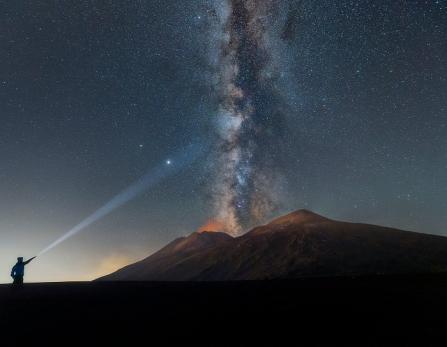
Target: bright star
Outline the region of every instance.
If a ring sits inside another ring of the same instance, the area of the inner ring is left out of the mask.
[[[171,165],[172,162],[169,158],[167,161],[166,159],[166,164],[169,165]]]

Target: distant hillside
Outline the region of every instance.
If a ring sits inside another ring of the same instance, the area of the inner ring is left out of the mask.
[[[224,233],[214,232],[194,233],[187,237],[176,239],[156,253],[143,260],[125,267],[111,274],[97,279],[104,281],[164,281],[209,280],[213,281],[274,279],[322,276],[409,273],[447,272],[447,237],[412,232],[371,225],[342,222],[331,220],[306,210],[300,210],[276,219],[266,225],[257,227],[240,237],[233,238]]]

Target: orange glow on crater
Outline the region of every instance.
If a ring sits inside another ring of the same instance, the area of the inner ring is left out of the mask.
[[[213,218],[212,218],[208,220],[200,227],[197,230],[199,233],[207,231],[208,232],[215,232],[219,231],[221,232],[225,232],[225,224],[218,220]]]

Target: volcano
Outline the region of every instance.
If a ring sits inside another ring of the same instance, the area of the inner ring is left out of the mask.
[[[175,240],[157,252],[144,259],[98,279],[102,281],[220,281],[245,280],[289,279],[318,276],[351,276],[362,275],[447,272],[447,237],[419,233],[366,224],[351,223],[332,220],[306,210],[299,210],[276,219],[265,225],[257,227],[239,237],[232,237],[224,233],[216,232],[198,232]]]

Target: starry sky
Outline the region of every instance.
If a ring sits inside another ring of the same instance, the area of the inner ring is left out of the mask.
[[[240,234],[252,226],[289,211],[305,208],[335,219],[371,223],[447,236],[447,1],[373,1],[218,0],[29,1],[13,0],[0,2],[0,267],[0,282],[9,282],[9,270],[17,256],[32,257],[121,191],[192,143],[200,143],[204,152],[119,209],[35,260],[27,268],[27,281],[89,280],[146,256],[173,239],[191,233],[207,222],[217,224],[232,234]]]

